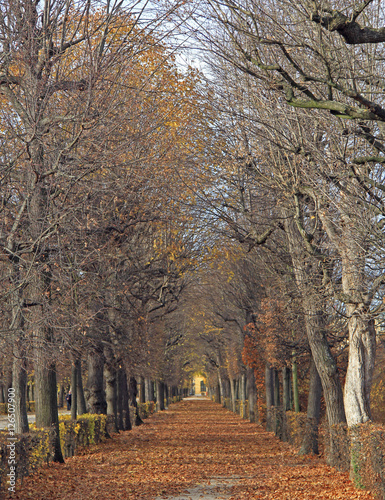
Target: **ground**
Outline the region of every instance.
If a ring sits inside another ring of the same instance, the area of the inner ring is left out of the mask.
[[[255,499],[278,500],[374,500],[370,493],[355,489],[346,474],[338,472],[314,457],[300,457],[289,444],[281,442],[271,433],[267,432],[258,424],[252,424],[209,400],[180,401],[168,410],[151,416],[143,425],[132,430],[115,435],[105,443],[82,450],[79,455],[66,460],[65,465],[55,464],[44,467],[36,474],[24,480],[23,485],[17,485],[17,492],[8,498],[14,500],[157,500],[165,499],[174,500]]]

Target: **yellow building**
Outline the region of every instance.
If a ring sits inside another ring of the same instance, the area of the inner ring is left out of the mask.
[[[200,374],[195,374],[193,378],[192,386],[194,393],[194,395],[207,395],[206,380],[206,378]]]

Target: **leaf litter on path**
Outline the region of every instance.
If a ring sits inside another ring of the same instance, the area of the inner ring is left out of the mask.
[[[375,500],[369,492],[355,489],[346,473],[339,472],[323,463],[321,459],[309,456],[301,457],[291,445],[279,441],[272,433],[265,431],[259,424],[252,424],[209,400],[191,400],[171,405],[169,410],[152,415],[143,425],[132,430],[113,435],[107,442],[81,450],[75,457],[67,459],[65,464],[52,464],[41,468],[38,472],[24,480],[23,484],[17,484],[16,493],[5,498],[15,500],[144,500],[167,499],[182,500],[247,500],[251,499],[282,500]]]

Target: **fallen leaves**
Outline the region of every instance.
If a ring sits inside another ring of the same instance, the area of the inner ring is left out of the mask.
[[[105,443],[88,448],[62,465],[56,464],[44,467],[35,475],[25,479],[23,485],[17,484],[17,492],[8,498],[15,500],[33,499],[38,500],[146,500],[171,497],[199,484],[208,485],[213,478],[229,482],[232,500],[260,499],[273,500],[374,500],[370,493],[355,489],[346,474],[338,472],[314,457],[300,457],[290,445],[283,443],[259,426],[246,421],[210,401],[184,401],[171,407],[168,411],[151,416],[142,426],[116,435]]]

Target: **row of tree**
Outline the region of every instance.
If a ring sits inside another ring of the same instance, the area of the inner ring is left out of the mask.
[[[19,400],[20,430],[27,429],[24,397],[27,371],[34,367],[38,425],[57,425],[55,365],[63,358],[72,362],[72,388],[78,387],[80,361],[88,354],[88,400],[91,410],[115,414],[122,388],[142,378],[177,386],[188,373],[205,368],[220,397],[248,397],[251,409],[264,388],[266,405],[281,405],[277,381],[282,368],[283,407],[299,407],[295,377],[298,362],[307,367],[309,439],[303,450],[317,450],[315,427],[319,420],[322,387],[329,425],[347,422],[350,428],[371,420],[370,397],[376,349],[383,312],[384,198],[383,76],[383,6],[373,0],[334,5],[315,1],[209,1],[189,15],[186,5],[163,11],[160,5],[148,21],[147,10],[136,14],[122,3],[79,3],[60,0],[40,6],[39,2],[7,2],[1,17],[1,90],[2,212],[1,220],[3,337],[4,352],[13,356],[13,382]],[[183,21],[206,51],[205,78],[193,70],[179,71],[165,40],[165,26],[180,30]]]
[[[281,328],[287,332],[282,346],[292,350],[298,329],[294,324],[303,325],[316,370],[310,370],[310,395],[318,387],[317,376],[321,380],[329,425],[346,423],[351,430],[357,425],[371,420],[370,397],[379,332],[382,321],[385,276],[383,263],[384,247],[384,93],[383,69],[384,53],[384,14],[382,2],[371,0],[360,2],[321,2],[309,0],[271,2],[264,0],[213,2],[209,0],[193,20],[201,27],[198,38],[208,51],[207,71],[213,83],[216,101],[220,110],[216,129],[226,146],[214,174],[218,179],[217,188],[206,194],[205,201],[220,222],[218,228],[242,244],[258,264],[255,270],[264,289],[265,311],[260,315],[261,302],[255,294],[251,338],[254,343],[254,331],[258,330],[258,347],[264,342],[264,332],[272,319],[280,318]],[[244,296],[244,323],[249,324],[247,291]],[[346,352],[347,370],[342,370],[338,359]],[[270,331],[279,332],[278,324],[270,324]],[[308,415],[315,417],[316,407]],[[295,302],[301,309],[291,309]]]
[[[183,186],[204,150],[202,129],[206,103],[200,103],[198,74],[192,69],[178,70],[171,48],[166,47],[163,27],[177,7],[153,11],[121,2],[53,0],[48,2],[11,0],[3,3],[0,10],[1,180],[1,262],[2,348],[4,373],[12,360],[12,384],[16,392],[17,432],[28,432],[26,397],[27,375],[33,370],[37,427],[58,426],[56,365],[71,365],[72,415],[86,410],[82,396],[81,361],[88,362],[86,391],[88,411],[115,415],[116,421],[128,412],[128,387],[134,402],[136,378],[148,379],[147,398],[154,399],[151,393],[154,379],[174,385],[182,378],[169,353],[179,334],[165,319],[172,312],[196,265],[199,248],[187,208],[190,196]],[[57,432],[56,460],[62,460]]]

